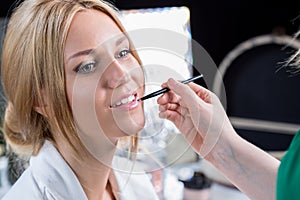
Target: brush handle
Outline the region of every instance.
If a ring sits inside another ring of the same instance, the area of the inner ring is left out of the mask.
[[[167,87],[164,88],[149,94],[139,99],[139,101],[141,101],[154,97],[167,92],[171,90]],[[204,77],[203,76],[201,73],[200,75],[193,77],[183,81],[181,81],[181,83],[186,84],[193,81]]]

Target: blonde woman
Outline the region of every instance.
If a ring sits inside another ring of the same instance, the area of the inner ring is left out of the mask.
[[[160,105],[160,117],[168,119],[174,123],[183,134],[198,154],[208,161],[223,173],[228,179],[251,199],[256,200],[269,200],[274,199],[283,200],[287,199],[289,200],[300,199],[299,185],[300,181],[300,129],[296,134],[290,146],[288,151],[281,161],[281,162],[270,155],[242,138],[236,133],[229,120],[217,96],[204,88],[192,83],[188,86],[171,79],[165,85],[172,89],[157,100]],[[292,71],[299,74],[300,68],[300,49],[291,60]]]
[[[137,147],[137,133],[143,128],[145,121],[142,103],[136,100],[142,96],[144,91],[144,78],[139,57],[134,51],[131,43],[118,19],[117,12],[111,5],[98,0],[25,0],[13,13],[9,23],[3,48],[2,67],[2,78],[7,101],[4,123],[4,130],[5,138],[10,147],[19,154],[31,156],[29,166],[3,199],[7,200],[24,199],[32,200],[37,199],[70,199],[75,200],[87,199],[91,200],[108,199],[158,199],[147,176],[141,173],[135,174],[130,174],[131,170],[117,170],[122,168],[114,168],[114,163],[121,165],[125,169],[123,160],[114,162],[114,157],[119,141],[130,141],[129,151],[135,151]]]

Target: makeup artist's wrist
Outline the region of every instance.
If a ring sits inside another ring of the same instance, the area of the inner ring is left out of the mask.
[[[231,159],[232,159],[233,152],[232,151],[232,145],[234,145],[232,142],[239,139],[237,138],[239,137],[236,133],[233,128],[231,129],[223,130],[215,144],[211,149],[212,150],[205,155],[204,154],[203,158],[218,168],[218,165],[223,165]]]

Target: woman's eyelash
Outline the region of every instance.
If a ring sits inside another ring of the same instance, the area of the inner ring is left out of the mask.
[[[118,53],[116,57],[118,58],[122,58],[127,56],[129,54],[133,52],[129,49],[124,49],[122,50]]]
[[[90,63],[82,64],[82,63],[80,64],[76,67],[75,67],[74,71],[77,73],[88,73],[94,71],[95,67],[95,62],[88,62]]]

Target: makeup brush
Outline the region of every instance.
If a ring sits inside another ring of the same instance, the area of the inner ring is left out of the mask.
[[[150,98],[154,97],[167,92],[171,90],[167,87],[164,88],[149,94],[137,100],[139,101],[143,101]],[[207,88],[207,87],[204,81],[203,76],[201,73],[200,75],[193,77],[183,81],[181,81],[181,83],[186,84],[190,82],[194,81],[198,79],[203,79],[203,81],[201,82],[203,82],[202,86],[206,88]]]

